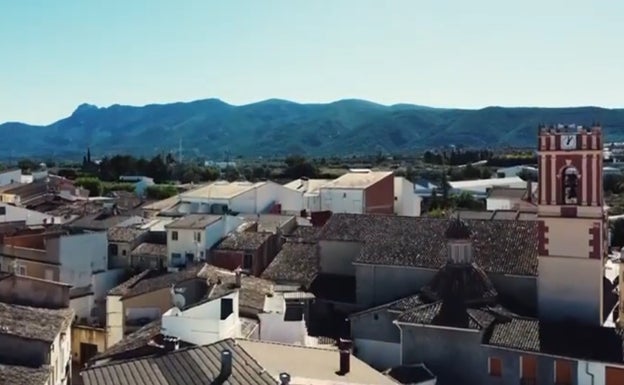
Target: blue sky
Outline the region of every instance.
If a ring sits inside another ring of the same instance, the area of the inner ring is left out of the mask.
[[[361,98],[388,104],[403,102],[435,106],[478,108],[490,105],[517,106],[561,106],[598,105],[608,107],[624,107],[624,0],[525,0],[521,1],[467,0],[169,0],[0,0],[0,120],[46,124],[69,115],[83,101],[105,107],[114,103],[138,105],[216,97],[237,105],[273,97],[305,102],[325,102],[345,98]]]

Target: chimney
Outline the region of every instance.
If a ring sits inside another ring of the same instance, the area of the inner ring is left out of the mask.
[[[165,336],[163,339],[164,351],[169,352],[175,351],[179,349],[179,340],[177,337]]]
[[[226,349],[221,352],[221,367],[220,372],[218,376],[212,384],[223,384],[227,381],[231,374],[232,368],[232,356],[231,351]]]
[[[281,385],[289,385],[291,377],[289,377],[291,376],[287,373],[284,372],[279,374],[280,384]]]
[[[339,339],[339,371],[335,373],[339,375],[347,375],[350,371],[350,360],[352,341],[344,339]]]
[[[240,267],[238,267],[235,271],[235,287],[240,288],[241,286],[241,279],[242,271]]]

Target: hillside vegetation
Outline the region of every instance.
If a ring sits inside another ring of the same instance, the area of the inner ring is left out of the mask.
[[[148,155],[177,150],[180,139],[186,156],[222,157],[226,154],[246,157],[302,154],[309,156],[349,155],[379,153],[405,153],[452,144],[470,147],[533,147],[536,140],[536,127],[540,122],[589,124],[597,120],[603,124],[608,140],[624,141],[624,109],[605,109],[594,107],[562,108],[512,108],[490,107],[478,110],[442,109],[402,104],[389,107],[361,100],[344,100],[326,104],[301,104],[275,99],[242,106],[233,106],[215,98],[185,103],[174,103],[139,107],[116,105],[104,108],[83,104],[68,117],[46,126],[35,126],[19,123],[0,124],[0,154],[17,157],[36,156],[68,156],[81,157],[87,145],[99,157],[118,153]]]

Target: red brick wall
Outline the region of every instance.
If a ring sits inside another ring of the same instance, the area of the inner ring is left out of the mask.
[[[394,210],[394,175],[390,174],[378,182],[372,185],[365,190],[365,201],[366,205],[365,212],[368,213],[389,214],[393,214]]]
[[[230,250],[212,250],[211,255],[211,263],[215,266],[230,270],[234,270],[240,266],[242,266],[243,260],[244,252],[240,251]]]
[[[21,235],[10,237],[6,237],[4,240],[4,244],[20,247],[45,250],[44,239],[44,234],[30,234],[28,235]]]
[[[251,274],[255,276],[260,276],[265,269],[273,260],[275,256],[279,251],[281,247],[279,243],[279,237],[275,236],[271,237],[255,251],[231,250],[213,250],[211,254],[211,264],[223,268],[230,270],[234,270],[239,267],[242,267],[244,255],[248,253],[252,254],[253,262]]]

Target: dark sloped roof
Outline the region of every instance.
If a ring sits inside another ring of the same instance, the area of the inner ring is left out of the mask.
[[[420,296],[420,294],[416,294],[411,296],[400,299],[397,301],[393,302],[388,305],[388,309],[392,311],[404,311],[409,310],[424,304]]]
[[[196,278],[203,265],[196,265],[175,273],[160,274],[153,270],[147,270],[116,287],[109,291],[109,295],[119,295],[126,298],[135,296],[169,287],[181,282]]]
[[[495,315],[490,312],[486,309],[475,309],[471,308],[465,309],[465,318],[460,318],[453,312],[446,312],[444,306],[446,304],[440,301],[412,309],[403,313],[397,318],[398,322],[416,324],[446,326],[482,330],[488,327],[495,319]]]
[[[615,329],[596,326],[591,326],[569,323],[550,323],[529,318],[514,317],[507,322],[498,322],[484,335],[484,343],[491,346],[579,359],[603,362],[621,363],[624,361],[622,339]]]
[[[5,385],[46,385],[50,375],[50,370],[48,367],[32,368],[20,366],[8,365],[0,364],[0,384]]]
[[[317,275],[319,270],[319,262],[315,244],[309,243],[292,243],[288,242],[283,245],[281,250],[265,270],[262,275],[263,278],[278,282],[298,283],[307,288],[309,287]]]
[[[107,230],[107,236],[109,242],[132,242],[148,232],[149,230],[130,227],[112,227]]]
[[[122,215],[105,215],[100,212],[93,214],[84,216],[75,220],[68,224],[69,227],[76,228],[81,228],[93,230],[106,230],[119,224],[130,219],[132,216]]]
[[[165,354],[99,366],[88,369],[81,373],[85,385],[150,385],[154,384],[167,385],[204,385],[212,383],[218,376],[220,371],[221,354],[222,350],[229,350],[232,355],[232,370],[230,378],[224,384],[239,384],[243,385],[266,384],[274,385],[278,382],[267,372],[239,345],[232,338],[209,345],[184,349]]]
[[[334,214],[325,225],[320,236],[320,240],[331,240],[354,241],[363,243],[361,254],[356,258],[355,263],[407,266],[430,268],[440,268],[446,261],[446,241],[444,234],[448,223],[447,219],[420,217],[408,217],[380,215]],[[537,223],[529,221],[506,221],[472,220],[463,219],[470,226],[475,260],[486,272],[537,276]]]
[[[245,231],[241,232],[235,232],[230,234],[222,240],[223,241],[215,248],[219,250],[256,250],[270,238],[274,234],[266,232],[260,232]]]
[[[92,360],[98,360],[129,352],[146,346],[155,337],[160,334],[161,328],[161,320],[160,318],[145,325],[138,330],[126,336],[120,341],[110,347],[103,352],[95,356]]]
[[[73,310],[69,309],[48,309],[8,304],[0,302],[0,334],[11,335],[28,339],[33,339],[48,342],[53,342],[57,335],[66,329],[72,321],[74,314]]]
[[[421,382],[429,381],[436,378],[426,367],[424,364],[420,364],[416,365],[405,365],[392,368],[383,373],[389,376],[400,383],[405,385],[418,384],[423,383]]]
[[[461,296],[461,300],[470,305],[482,305],[494,303],[497,297],[497,293],[493,285],[483,270],[474,264],[470,265],[457,265],[449,263],[440,269],[428,284],[421,289],[421,296],[428,302],[434,302],[451,297]]]

